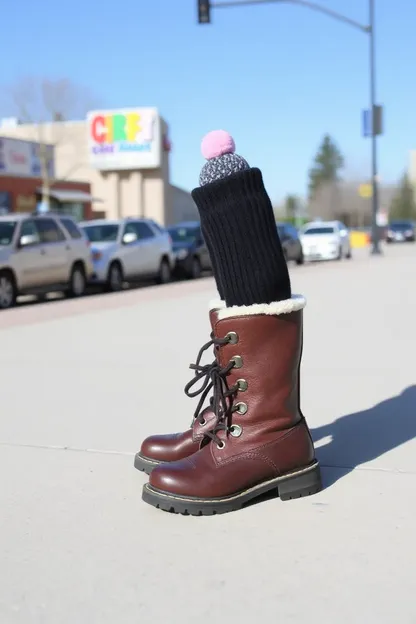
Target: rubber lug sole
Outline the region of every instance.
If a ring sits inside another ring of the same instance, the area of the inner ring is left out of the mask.
[[[143,456],[139,453],[136,453],[134,461],[134,467],[138,470],[143,472],[149,475],[155,467],[161,463],[161,462],[147,458]]]
[[[143,501],[155,507],[168,512],[186,515],[201,516],[206,516],[225,513],[238,510],[257,498],[276,489],[281,501],[293,500],[318,493],[322,490],[322,483],[320,469],[318,462],[314,462],[313,464],[300,470],[267,481],[233,495],[222,498],[200,499],[196,497],[189,497],[179,496],[153,488],[150,484],[144,484],[142,495]]]

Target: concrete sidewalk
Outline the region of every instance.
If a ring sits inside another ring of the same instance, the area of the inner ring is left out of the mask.
[[[251,622],[342,624],[415,624],[414,586],[416,491],[416,368],[413,360],[416,304],[415,272],[416,248],[411,246],[388,247],[384,258],[371,258],[360,252],[352,261],[295,268],[292,273],[294,291],[306,294],[302,402],[316,439],[326,487],[320,495],[286,503],[273,499],[231,514],[198,518],[166,514],[141,503],[141,489],[146,477],[133,469],[133,456],[142,438],[150,433],[180,430],[188,425],[195,405],[182,393],[191,373],[187,367],[209,336],[207,303],[215,294],[212,280],[118,294],[89,301],[51,303],[20,314],[21,323],[0,314],[3,407],[0,418],[0,624],[151,624]]]

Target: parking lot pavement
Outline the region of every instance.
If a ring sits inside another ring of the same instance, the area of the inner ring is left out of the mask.
[[[3,407],[0,418],[0,622],[6,624],[123,624],[185,622],[239,622],[263,621],[410,624],[416,622],[416,608],[413,598],[414,531],[416,476],[416,385],[412,343],[416,294],[414,287],[415,246],[388,247],[382,259],[359,252],[354,260],[292,270],[293,288],[307,296],[302,392],[302,405],[318,445],[326,488],[319,495],[286,503],[272,499],[231,514],[204,518],[176,516],[155,510],[140,501],[145,476],[132,468],[133,456],[142,438],[152,432],[178,431],[188,424],[195,404],[184,396],[182,388],[191,375],[187,367],[209,335],[207,302],[215,293],[210,279],[80,300],[30,306],[0,314]]]

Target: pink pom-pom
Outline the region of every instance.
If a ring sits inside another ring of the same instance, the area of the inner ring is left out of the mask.
[[[235,144],[234,140],[230,134],[223,130],[217,130],[208,133],[203,139],[201,145],[201,151],[204,158],[208,160],[221,156],[225,154],[230,154],[235,152]]]

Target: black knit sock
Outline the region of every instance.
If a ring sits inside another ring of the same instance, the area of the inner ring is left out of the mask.
[[[231,175],[193,190],[192,195],[200,214],[202,230],[206,238],[211,257],[217,284],[222,291],[220,295],[225,301],[227,306],[266,303],[291,298],[291,285],[286,262],[278,235],[271,202],[264,186],[261,171],[255,167]]]

